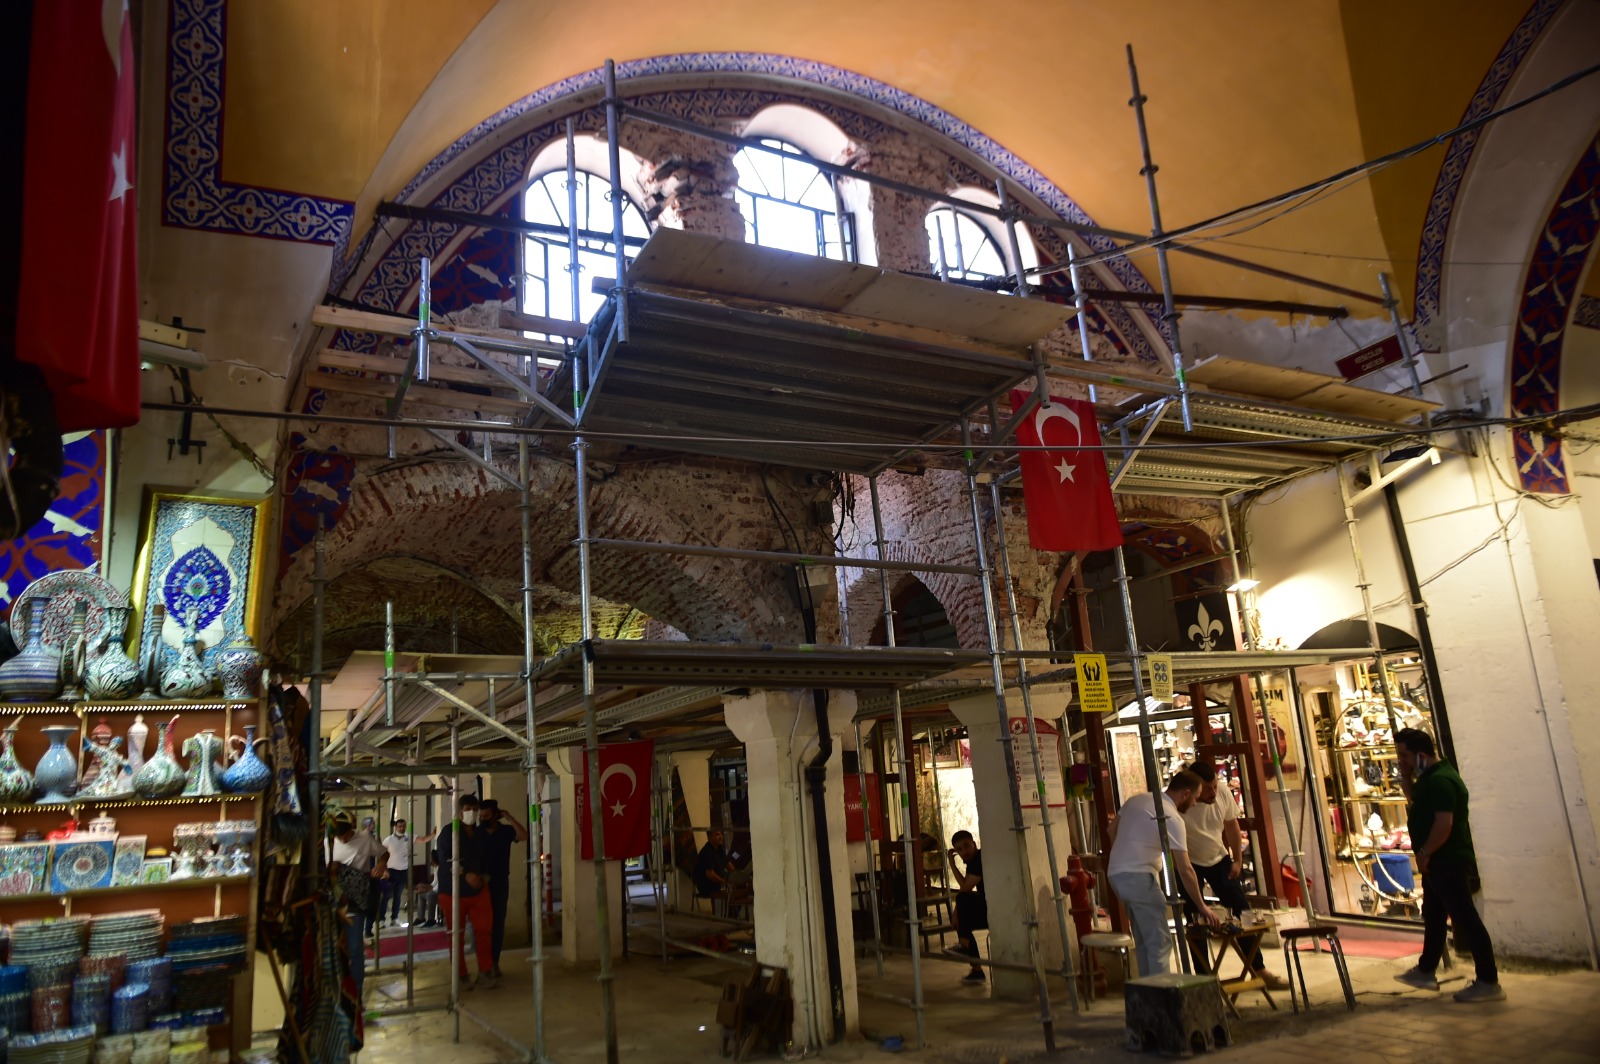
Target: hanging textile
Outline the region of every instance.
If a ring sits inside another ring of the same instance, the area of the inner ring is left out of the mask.
[[[269,726],[268,733],[273,779],[269,796],[272,810],[268,833],[268,850],[280,859],[292,862],[298,858],[301,846],[309,831],[309,823],[300,799],[299,764],[298,750],[292,737],[285,709],[298,694],[293,688],[287,690],[275,686],[269,692]]]
[[[296,967],[293,995],[295,1019],[314,1064],[341,1064],[362,1047],[362,1020],[340,923],[340,913],[328,896],[321,894],[297,911],[303,914],[300,963]],[[295,1060],[299,1053],[288,1030],[280,1033],[279,1048],[282,1059]]]

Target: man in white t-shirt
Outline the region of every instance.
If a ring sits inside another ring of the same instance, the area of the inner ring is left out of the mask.
[[[1182,814],[1193,806],[1202,783],[1195,775],[1181,770],[1172,777],[1161,799],[1162,816],[1159,820],[1155,795],[1146,792],[1129,798],[1109,825],[1110,854],[1107,866],[1107,880],[1127,910],[1132,921],[1140,977],[1169,972],[1171,953],[1166,899],[1160,881],[1162,854],[1160,828],[1165,823],[1169,851],[1178,877],[1190,896],[1199,899],[1202,894],[1189,857],[1186,829]],[[1206,924],[1217,925],[1218,916],[1202,903],[1196,917]]]
[[[1214,765],[1203,761],[1190,764],[1186,769],[1202,782],[1194,803],[1183,815],[1189,842],[1189,856],[1198,881],[1210,887],[1222,906],[1237,916],[1252,906],[1239,881],[1242,859],[1243,837],[1240,824],[1241,813],[1225,781],[1219,785]],[[1259,936],[1241,938],[1240,943],[1252,955],[1256,976],[1262,979],[1268,989],[1289,989],[1284,978],[1266,970],[1259,948]],[[1209,961],[1204,942],[1199,942],[1191,951],[1195,958],[1197,971],[1209,971]],[[1194,896],[1186,891],[1187,909],[1192,912]]]
[[[381,841],[388,854],[388,876],[383,885],[383,901],[389,909],[387,922],[392,925],[399,926],[399,912],[403,893],[410,887],[413,866],[423,862],[418,860],[418,846],[429,842],[436,836],[437,832],[415,838],[407,834],[407,821],[403,818],[396,818],[392,823],[392,833]],[[381,917],[383,905],[379,905]]]
[[[386,874],[388,853],[369,833],[357,833],[352,817],[348,813],[341,811],[334,814],[329,827],[329,839],[325,853],[330,872],[337,878],[340,866],[354,869],[374,880],[382,880]],[[376,891],[362,891],[360,897],[354,891],[344,890],[343,895],[347,911],[346,939],[351,973],[356,984],[357,1000],[361,1000],[364,978],[365,955],[363,937],[364,924],[374,915],[367,908],[376,909]]]

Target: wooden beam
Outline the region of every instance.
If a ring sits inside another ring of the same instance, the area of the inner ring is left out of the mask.
[[[583,339],[587,333],[587,326],[580,323],[517,311],[510,308],[502,308],[499,313],[498,321],[500,328],[517,331],[537,332],[561,336],[573,339]]]
[[[317,365],[331,369],[351,370],[397,376],[406,370],[408,360],[332,349],[324,349],[318,354]],[[430,370],[431,380],[467,384],[480,387],[506,388],[504,382],[486,370],[460,366],[435,363]]]
[[[313,308],[312,326],[409,337],[417,324],[415,318],[400,315],[323,305]],[[566,348],[556,344],[545,345],[519,336],[508,336],[504,330],[453,326],[446,322],[436,322],[434,326],[439,331],[534,346],[547,346],[553,357],[564,357]],[[562,335],[570,335],[574,329],[579,339],[587,332],[583,326],[551,319],[538,319],[563,327]],[[539,328],[538,331],[556,333],[556,328]]]
[[[462,410],[525,415],[531,408],[530,404],[506,398],[451,391],[417,384],[408,392],[405,405],[427,406],[448,410]],[[388,383],[330,373],[317,372],[307,376],[307,386],[345,394],[357,395],[385,401],[393,397],[393,387]],[[485,430],[492,430],[492,426],[485,426]]]

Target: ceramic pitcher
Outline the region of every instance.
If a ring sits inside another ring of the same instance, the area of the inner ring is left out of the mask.
[[[144,764],[134,779],[134,792],[142,798],[151,799],[173,797],[182,792],[185,786],[185,774],[173,751],[173,729],[178,718],[174,717],[171,722],[157,723],[157,739],[155,752]]]
[[[190,699],[201,698],[210,692],[214,679],[204,664],[199,650],[196,628],[198,611],[191,609],[185,621],[183,644],[177,658],[161,670],[160,694],[167,699]]]
[[[90,699],[102,701],[119,701],[131,698],[140,688],[140,666],[127,655],[124,644],[130,607],[106,607],[106,632],[99,645],[95,647],[85,675],[85,688]]]
[[[184,742],[183,754],[191,760],[183,796],[212,796],[222,793],[219,781],[218,759],[223,755],[224,741],[211,730],[207,728]]]
[[[272,771],[266,763],[257,753],[257,746],[268,741],[256,738],[256,725],[246,725],[245,737],[231,736],[228,745],[241,744],[242,748],[233,764],[224,772],[221,782],[225,790],[234,793],[258,793],[266,788],[272,777]]]

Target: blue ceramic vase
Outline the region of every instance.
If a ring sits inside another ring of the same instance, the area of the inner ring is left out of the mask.
[[[239,636],[221,650],[212,655],[215,670],[222,685],[222,696],[229,700],[245,700],[259,697],[263,665],[261,656],[249,636]]]
[[[34,770],[35,789],[41,792],[38,803],[63,803],[71,800],[68,792],[76,782],[78,777],[77,759],[67,744],[68,740],[75,740],[79,734],[78,726],[57,725],[44,727],[40,730],[49,738],[51,745]]]
[[[230,746],[235,743],[243,743],[243,748],[237,758],[222,776],[221,781],[224,789],[231,793],[258,793],[266,789],[273,776],[272,770],[257,753],[257,745],[268,742],[264,738],[256,739],[256,725],[246,725],[243,740],[236,736],[230,737]]]
[[[48,598],[41,597],[31,600],[27,621],[28,635],[22,651],[0,667],[0,697],[16,702],[47,701],[56,698],[62,689],[61,655],[43,641],[43,625]]]

